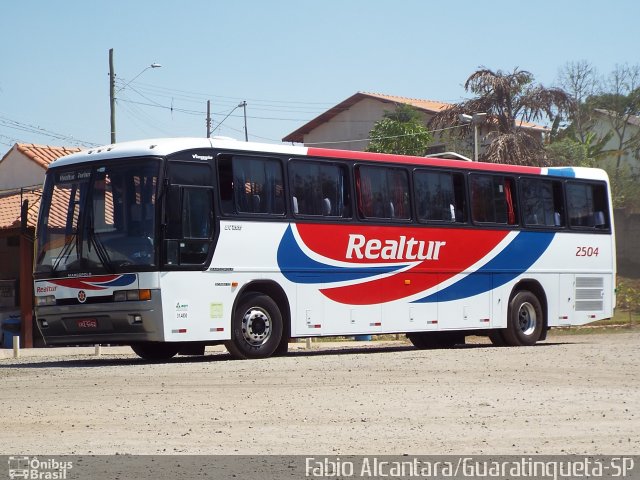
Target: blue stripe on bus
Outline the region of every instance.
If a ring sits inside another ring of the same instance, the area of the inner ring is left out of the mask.
[[[551,167],[549,168],[548,169],[548,175],[553,176],[559,176],[564,177],[575,178],[576,176],[575,171],[573,168],[569,167]]]
[[[339,267],[325,264],[312,259],[302,251],[293,234],[291,226],[288,227],[278,247],[277,258],[279,268],[282,274],[289,280],[296,283],[308,284],[341,282],[362,279],[399,270],[407,265],[399,265],[380,267]]]
[[[458,300],[480,294],[503,285],[519,276],[535,263],[546,250],[556,234],[545,232],[520,232],[512,242],[499,254],[475,272],[468,275],[459,281],[440,291],[423,298],[414,301],[413,303],[429,303]]]
[[[132,284],[136,279],[136,274],[124,274],[119,277],[111,281],[107,282],[98,282],[96,283],[92,282],[89,277],[88,282],[101,287],[107,287],[126,286]]]

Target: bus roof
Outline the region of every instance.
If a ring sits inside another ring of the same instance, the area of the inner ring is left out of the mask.
[[[391,163],[420,166],[427,166],[508,173],[515,174],[546,175],[562,177],[574,177],[608,181],[607,173],[599,169],[575,167],[538,167],[465,161],[447,158],[407,156],[356,151],[296,146],[281,144],[268,144],[240,141],[226,137],[201,138],[197,137],[182,137],[141,140],[114,144],[97,147],[59,158],[50,164],[49,169],[80,163],[127,157],[156,156],[164,156],[185,150],[214,148],[241,151],[351,160]]]

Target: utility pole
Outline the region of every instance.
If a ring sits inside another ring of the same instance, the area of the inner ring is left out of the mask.
[[[114,144],[116,143],[116,137],[115,114],[115,77],[113,57],[113,47],[109,51],[109,58],[110,80],[110,117],[111,139],[111,143]]]
[[[247,102],[245,101],[244,101],[237,106],[242,106],[244,111],[244,123],[245,137],[245,141],[248,142],[247,120],[246,110]]]
[[[211,134],[211,124],[210,105],[210,100],[207,100],[207,108],[206,127],[206,134],[207,138],[210,138]]]

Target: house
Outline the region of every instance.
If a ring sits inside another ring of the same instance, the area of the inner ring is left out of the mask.
[[[28,186],[42,185],[44,178],[44,173],[49,164],[54,160],[63,156],[80,151],[78,148],[36,145],[36,144],[17,143],[0,159],[0,192],[6,190],[22,188]]]
[[[630,172],[640,174],[640,116],[630,115],[621,116],[604,109],[595,109],[595,116],[593,124],[590,130],[595,133],[597,139],[602,139],[608,136],[610,137],[603,147],[603,150],[609,152],[601,164],[612,169],[616,169],[618,165],[618,151],[620,154],[620,167],[625,168],[629,168]]]
[[[440,111],[450,108],[452,104],[438,101],[403,97],[374,93],[358,92],[284,137],[281,141],[331,148],[347,150],[365,150],[369,143],[369,134],[376,122],[383,118],[384,112],[393,111],[400,104],[410,105],[420,112],[424,120],[425,125]],[[438,132],[433,132],[435,143],[427,153],[439,153],[448,150],[461,150],[471,156],[473,151],[473,135],[454,145],[445,145],[449,140]],[[523,122],[523,127],[535,135],[539,135],[541,139],[548,129],[531,123]],[[481,150],[484,145],[482,141],[491,128],[490,122],[480,127],[479,132],[481,139]]]
[[[0,321],[11,316],[19,314],[22,319],[20,334],[23,346],[30,347],[33,341],[32,292],[33,243],[35,228],[41,195],[41,188],[47,166],[55,159],[81,150],[76,148],[47,146],[17,143],[0,159]]]

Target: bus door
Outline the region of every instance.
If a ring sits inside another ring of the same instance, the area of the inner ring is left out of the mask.
[[[214,219],[213,171],[209,163],[178,160],[172,160],[167,163],[166,175],[164,183],[165,191],[163,202],[163,263],[165,268],[185,270],[204,270],[213,252],[213,242],[216,236],[216,229]]]

